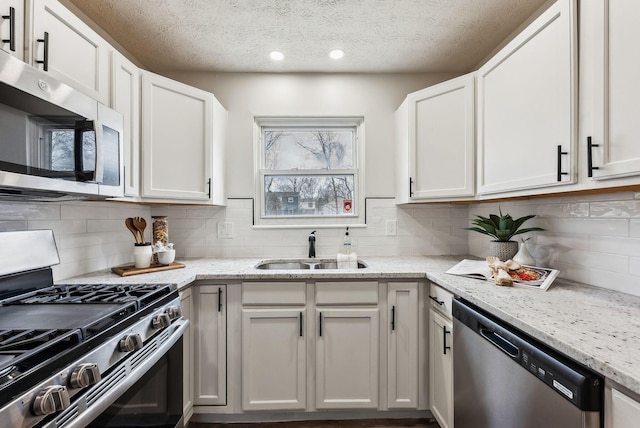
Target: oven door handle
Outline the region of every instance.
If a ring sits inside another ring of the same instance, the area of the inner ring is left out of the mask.
[[[106,376],[91,388],[78,399],[74,399],[74,403],[67,409],[48,424],[44,424],[43,428],[53,428],[58,426],[58,421],[64,420],[63,428],[83,428],[111,406],[120,396],[132,386],[160,360],[178,341],[183,335],[189,324],[187,319],[182,318],[174,322],[166,329],[171,331],[168,338],[158,346],[158,342],[164,335],[164,330],[155,336],[142,348],[133,354],[150,352],[142,362],[133,368],[130,365],[133,358],[127,358],[124,363],[115,367],[110,371],[110,375]],[[102,396],[87,406],[86,401],[86,396],[110,383],[115,385],[106,388]],[[119,369],[122,365],[126,365],[126,376],[118,381],[116,376],[123,371]],[[73,413],[77,413],[74,419]]]

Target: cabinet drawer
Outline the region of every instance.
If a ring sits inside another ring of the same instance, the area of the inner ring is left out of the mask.
[[[316,304],[321,305],[363,304],[378,305],[378,283],[375,281],[346,281],[344,282],[320,282],[316,283]]]
[[[244,282],[242,285],[242,305],[306,305],[306,286],[305,282]]]
[[[435,309],[452,320],[452,306],[453,294],[450,292],[432,283],[431,282],[429,290],[429,299],[431,308]]]

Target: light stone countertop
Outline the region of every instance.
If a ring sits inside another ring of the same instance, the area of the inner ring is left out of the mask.
[[[466,256],[436,256],[432,257],[362,257],[368,266],[365,270],[258,270],[253,267],[263,259],[186,259],[177,261],[186,264],[186,268],[125,277],[121,277],[106,270],[59,281],[59,283],[172,283],[182,288],[197,280],[218,280],[225,281],[301,279],[427,279],[491,313],[553,348],[640,395],[640,297],[557,279],[548,291],[510,287],[499,287],[490,282],[450,275],[443,273]]]

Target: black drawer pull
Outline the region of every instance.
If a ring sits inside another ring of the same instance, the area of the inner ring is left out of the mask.
[[[437,297],[436,297],[429,295],[429,298],[439,305],[442,306],[443,306],[445,302],[443,301],[438,300]]]
[[[218,293],[218,312],[221,312],[222,310],[222,288],[219,288]]]
[[[322,337],[322,314],[320,311],[319,316],[319,336]]]

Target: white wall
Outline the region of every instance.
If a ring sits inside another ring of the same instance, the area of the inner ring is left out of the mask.
[[[227,196],[234,198],[252,198],[254,190],[253,117],[262,115],[277,116],[365,116],[365,197],[394,197],[394,164],[393,129],[394,113],[407,94],[456,76],[452,74],[295,74],[200,73],[166,73],[169,77],[214,93],[216,97],[229,112],[227,152],[226,156],[227,176]]]

